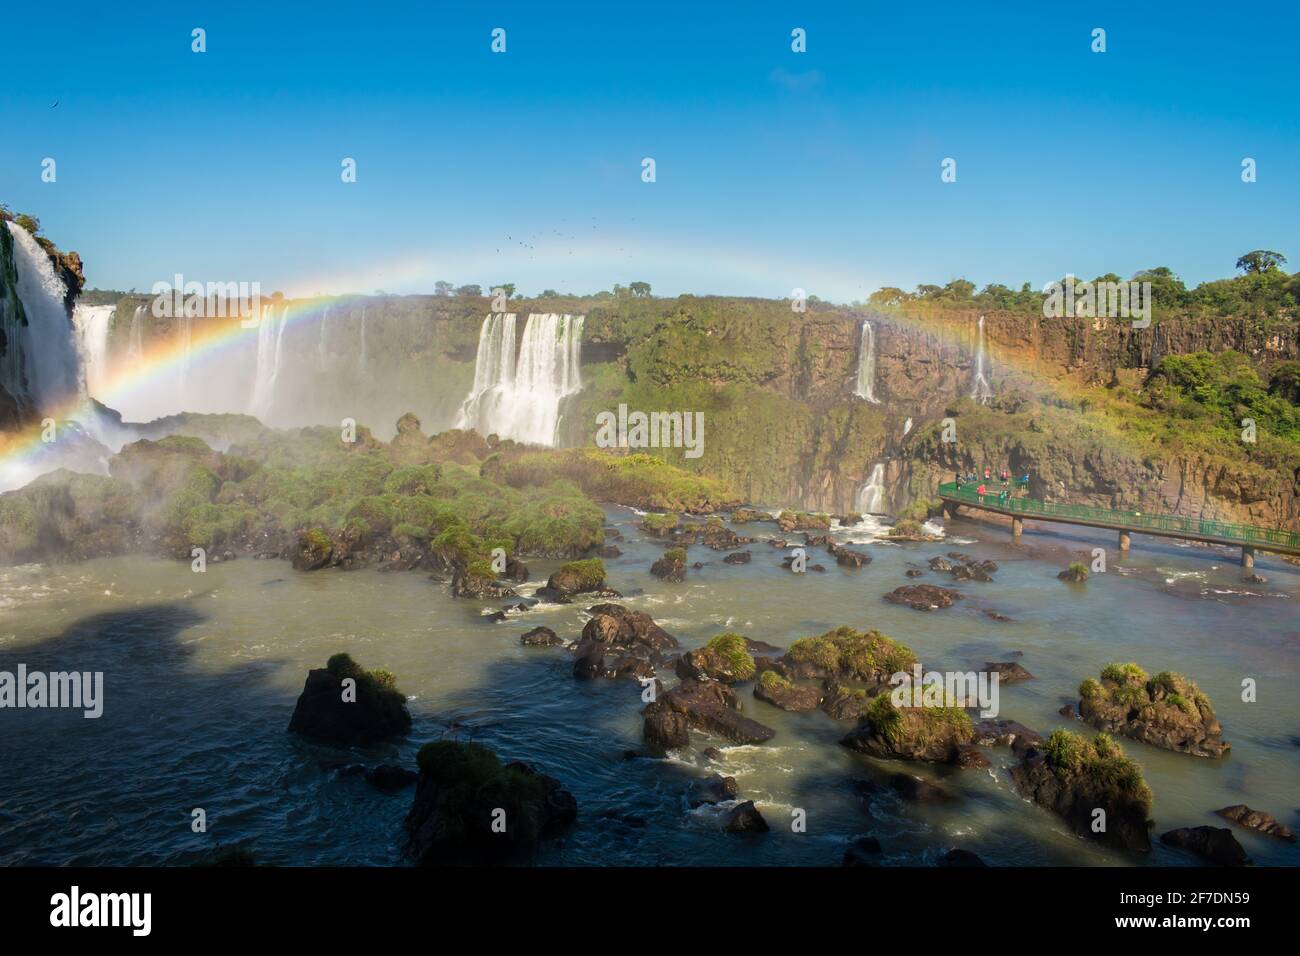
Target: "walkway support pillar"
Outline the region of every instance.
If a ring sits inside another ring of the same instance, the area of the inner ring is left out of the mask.
[[[1241,566],[1246,569],[1253,569],[1255,561],[1255,549],[1250,546],[1243,546],[1241,557]]]
[[[1131,540],[1131,536],[1129,532],[1121,531],[1118,538],[1118,546],[1120,551],[1125,553],[1130,550]]]
[[[1012,531],[1013,539],[1018,539],[1021,537],[1023,530],[1023,518],[1013,516],[1012,521]]]

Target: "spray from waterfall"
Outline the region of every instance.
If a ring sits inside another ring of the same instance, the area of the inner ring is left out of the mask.
[[[554,445],[562,402],[565,398],[581,390],[580,355],[584,315],[529,314],[516,355],[515,336],[516,314],[489,314],[481,329],[475,368],[475,383],[460,410],[456,426],[531,444]]]
[[[989,379],[989,365],[985,340],[984,323],[984,316],[980,316],[977,325],[977,343],[972,386],[970,397],[980,404],[987,404],[993,395]]]
[[[885,506],[884,463],[875,463],[866,484],[860,489],[857,500],[856,510],[863,515],[883,513]]]
[[[872,403],[880,403],[874,394],[875,372],[876,358],[875,353],[874,330],[870,322],[865,320],[862,324],[860,343],[858,372],[855,395]]]

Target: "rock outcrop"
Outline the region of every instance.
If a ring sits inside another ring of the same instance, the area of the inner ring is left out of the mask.
[[[1244,849],[1229,829],[1206,826],[1196,826],[1171,830],[1161,835],[1161,843],[1187,850],[1219,866],[1246,866],[1250,861]]]
[[[643,710],[647,744],[659,744],[665,739],[680,740],[680,723],[664,715],[669,714],[679,715],[689,727],[740,744],[764,743],[775,735],[775,731],[740,713],[741,704],[735,692],[722,683],[687,679],[661,695]]]
[[[385,671],[365,671],[346,654],[335,654],[325,668],[310,670],[287,730],[340,747],[362,746],[404,735],[410,730],[411,722],[404,695],[396,689],[394,675]]]
[[[1079,714],[1086,721],[1101,730],[1124,735],[1164,749],[1206,757],[1220,757],[1230,749],[1230,744],[1221,739],[1222,729],[1209,700],[1194,683],[1178,674],[1166,671],[1150,678],[1137,664],[1110,664],[1102,672],[1100,681],[1087,679],[1080,686]]]
[[[419,774],[413,804],[404,821],[406,854],[419,864],[503,862],[532,852],[543,838],[559,832],[577,818],[577,801],[558,781],[519,761],[502,763],[493,751],[479,744],[447,740],[424,745],[418,754]]]
[[[1080,835],[1114,848],[1143,853],[1150,851],[1149,821],[1151,794],[1136,763],[1125,756],[1117,743],[1104,733],[1091,741],[1065,730],[1056,730],[1042,747],[1032,746],[1026,749],[1019,764],[1011,769],[1012,778],[1021,795],[1058,814]],[[1105,828],[1099,831],[1094,828],[1097,810],[1105,811]]]

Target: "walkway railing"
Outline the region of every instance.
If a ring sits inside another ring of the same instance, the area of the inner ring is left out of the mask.
[[[1208,537],[1228,540],[1241,545],[1271,545],[1300,550],[1300,533],[1172,515],[1154,515],[1066,503],[1051,503],[1027,497],[1010,497],[1000,500],[994,482],[986,483],[987,493],[981,497],[977,492],[978,483],[964,483],[959,490],[955,482],[940,484],[938,494],[943,498],[1032,517],[1056,518],[1100,523],[1135,531],[1147,530],[1168,533],[1182,533],[1192,537]]]

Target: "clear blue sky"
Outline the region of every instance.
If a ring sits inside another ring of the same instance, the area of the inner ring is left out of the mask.
[[[10,4],[3,17],[5,65],[0,91],[0,201],[37,215],[53,240],[84,255],[91,286],[143,289],[178,272],[203,281],[254,281],[291,291],[430,291],[435,279],[586,292],[641,279],[660,293],[705,292],[783,296],[796,286],[838,301],[863,297],[877,287],[952,280],[1041,284],[1067,272],[1087,276],[1167,264],[1190,282],[1229,275],[1238,254],[1261,246],[1289,253],[1300,268],[1300,118],[1295,43],[1300,27],[1296,4],[1001,2],[707,4],[335,3],[323,0],[290,12],[273,3],[61,3],[54,14],[34,4]],[[790,52],[791,28],[807,29],[808,53]],[[1257,159],[1259,182],[1241,183],[1241,159]],[[209,52],[192,54],[190,30],[205,27]],[[340,182],[342,158],[357,159],[358,183]],[[492,28],[507,29],[507,53],[490,53]],[[957,159],[957,183],[940,183],[942,158]],[[1106,28],[1108,52],[1090,53],[1092,28]],[[57,159],[57,183],[39,181],[45,156]],[[640,181],[644,156],[656,158],[657,183]]]

